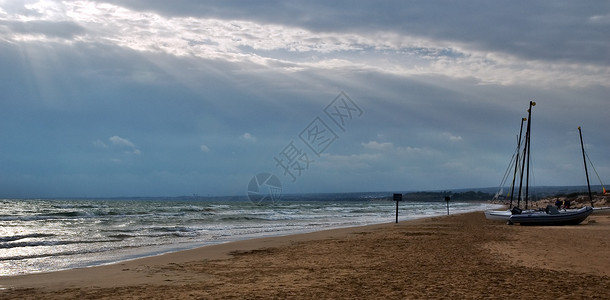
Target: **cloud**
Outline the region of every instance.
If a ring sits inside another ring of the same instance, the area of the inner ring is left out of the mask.
[[[115,146],[127,148],[129,148],[129,153],[136,155],[140,155],[142,153],[141,152],[134,143],[127,139],[119,136],[113,136],[109,138],[109,141]]]
[[[149,4],[134,2],[126,6],[86,1],[67,1],[61,4],[48,2],[29,5],[30,9],[39,13],[38,20],[22,22],[19,15],[7,15],[7,21],[16,35],[30,32],[70,39],[86,31],[77,41],[87,44],[107,44],[146,53],[158,53],[182,57],[194,57],[275,68],[289,73],[305,70],[354,70],[379,72],[401,76],[411,76],[435,74],[457,78],[473,78],[484,84],[513,84],[555,86],[569,85],[574,86],[609,85],[610,70],[603,64],[608,62],[608,44],[598,42],[606,37],[605,28],[591,28],[562,17],[570,12],[563,10],[542,11],[546,19],[526,10],[510,15],[509,19],[499,18],[498,7],[491,5],[478,6],[479,13],[471,15],[469,5],[459,5],[450,10],[435,4],[416,3],[413,10],[400,1],[374,6],[381,13],[371,15],[369,8],[373,3],[346,7],[324,5],[320,3],[271,14],[272,9],[254,18],[248,16],[247,9],[262,8],[256,5],[228,7],[232,4],[206,4],[204,8],[189,2],[183,5],[187,10],[176,9],[160,2]],[[348,14],[353,18],[343,20],[344,24],[335,22],[328,16]],[[299,22],[297,17],[285,15],[288,11],[307,17],[307,22]],[[442,19],[432,18],[440,8],[449,13]],[[605,15],[585,16],[598,23]],[[327,13],[320,16],[314,10],[322,6]],[[481,22],[496,25],[482,29]],[[212,16],[204,10],[222,12]],[[35,41],[37,36],[29,34],[28,40]],[[553,20],[548,24],[537,19]],[[243,12],[230,14],[231,9]],[[375,53],[364,57],[362,53]],[[285,9],[290,6],[277,4]],[[587,45],[585,52],[580,45]],[[515,26],[511,32],[503,32]]]
[[[607,5],[602,1],[589,2],[585,5],[578,2],[565,2],[560,5],[555,5],[543,0],[496,1],[492,3],[485,1],[471,0],[449,5],[444,1],[410,1],[392,0],[381,3],[377,1],[359,1],[357,5],[340,1],[331,3],[323,0],[308,1],[306,6],[297,0],[267,1],[237,5],[231,1],[195,4],[188,0],[180,1],[117,1],[113,3],[127,6],[136,11],[148,10],[164,17],[173,19],[188,18],[202,19],[217,18],[225,22],[243,20],[258,24],[271,24],[297,28],[314,33],[324,33],[335,32],[339,35],[347,35],[357,32],[370,35],[388,33],[400,36],[424,37],[447,44],[461,45],[460,48],[478,48],[485,52],[516,55],[527,61],[559,61],[568,60],[572,62],[607,63],[607,46],[600,42],[607,33],[608,27],[599,27],[599,21],[604,20],[608,13]],[[426,46],[422,44],[413,44],[425,50]],[[585,52],[582,45],[587,45]],[[368,44],[362,43],[364,49]]]
[[[97,140],[93,142],[93,144],[95,147],[104,148],[108,148],[108,147],[105,143],[100,140]]]
[[[590,17],[589,20],[592,24],[606,25],[610,24],[610,14],[605,14],[607,15],[595,15]]]
[[[391,143],[387,142],[380,143],[375,141],[370,141],[367,143],[362,143],[362,146],[366,149],[377,150],[381,150],[381,151],[385,150],[389,150],[393,148],[395,146]]]
[[[206,145],[201,145],[200,148],[201,151],[204,152],[209,152],[210,150],[208,146]]]
[[[137,146],[127,139],[117,136],[113,136],[109,138],[112,144],[116,145],[130,147],[130,148],[134,148]]]
[[[447,132],[443,133],[443,135],[444,136],[450,140],[448,141],[455,142],[463,140],[462,136],[453,135],[453,134]]]
[[[256,142],[257,140],[257,138],[251,134],[247,132],[242,135],[239,137],[243,140],[250,142]]]

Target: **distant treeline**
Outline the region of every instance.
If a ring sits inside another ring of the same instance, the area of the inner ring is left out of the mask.
[[[451,201],[486,201],[492,199],[493,194],[486,193],[479,191],[454,192],[450,191],[444,191],[440,192],[410,192],[403,195],[403,200],[408,201],[445,201],[445,197],[449,196]]]
[[[588,196],[588,192],[575,192],[571,193],[561,193],[555,194],[551,197],[555,198],[559,198],[563,197],[568,198],[576,198],[580,196]],[[601,195],[605,195],[602,193],[597,191],[593,191],[590,193],[594,196]]]

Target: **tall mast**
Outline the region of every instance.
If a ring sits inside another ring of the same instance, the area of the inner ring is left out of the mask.
[[[525,146],[524,144],[523,155],[523,161],[521,165],[520,176],[520,181],[517,200],[517,207],[520,208],[520,204],[522,195],[522,191],[523,181],[524,175],[523,177],[524,172],[526,155],[527,147],[528,143],[529,129],[526,129]]]
[[[528,119],[527,136],[526,134],[527,142],[527,166],[526,181],[525,202],[525,209],[529,208],[528,207],[529,181],[530,157],[531,135],[531,112],[532,106],[536,106],[536,102],[532,101],[530,101],[530,105],[528,111]]]
[[[581,146],[584,164],[586,177],[587,180],[588,192],[591,204],[592,208],[593,206],[593,199],[591,191],[589,178],[588,173],[586,157],[585,153],[583,140],[582,135],[581,128],[580,126],[578,127],[580,138]]]
[[[521,122],[520,131],[518,139],[517,155],[515,161],[515,165],[512,183],[511,185],[511,189],[510,204],[509,208],[512,208],[513,198],[514,192],[515,182],[517,171],[519,164],[518,165],[519,159],[519,154],[521,149],[520,147],[522,134],[523,124],[527,119],[528,118],[522,118]]]
[[[528,123],[526,131],[524,150],[523,161],[521,168],[520,181],[518,197],[518,203],[517,207],[521,206],[520,205],[521,197],[524,174],[524,170],[526,162],[526,158],[529,163],[529,149],[530,140],[531,120],[531,108],[537,104],[531,100],[530,102],[528,112]],[[527,202],[528,186],[529,176],[527,176],[526,185],[526,208],[527,210]],[[528,164],[527,172],[529,173],[529,164]]]

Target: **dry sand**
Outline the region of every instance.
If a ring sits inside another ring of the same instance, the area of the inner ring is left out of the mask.
[[[564,299],[610,299],[610,210],[596,212],[579,226],[546,227],[509,226],[502,223],[486,220],[481,212],[370,226],[324,231],[313,233],[235,242],[99,267],[13,277],[0,277],[0,299],[214,299],[223,298],[246,299],[292,299],[296,298],[345,299]]]

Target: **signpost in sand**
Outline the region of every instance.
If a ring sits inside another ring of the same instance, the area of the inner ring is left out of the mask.
[[[394,201],[396,201],[396,223],[398,223],[398,215],[399,201],[402,201],[402,194],[396,194],[397,193],[393,194],[393,196]]]
[[[450,196],[446,196],[445,199],[445,200],[447,204],[447,215],[449,215],[449,206]]]

